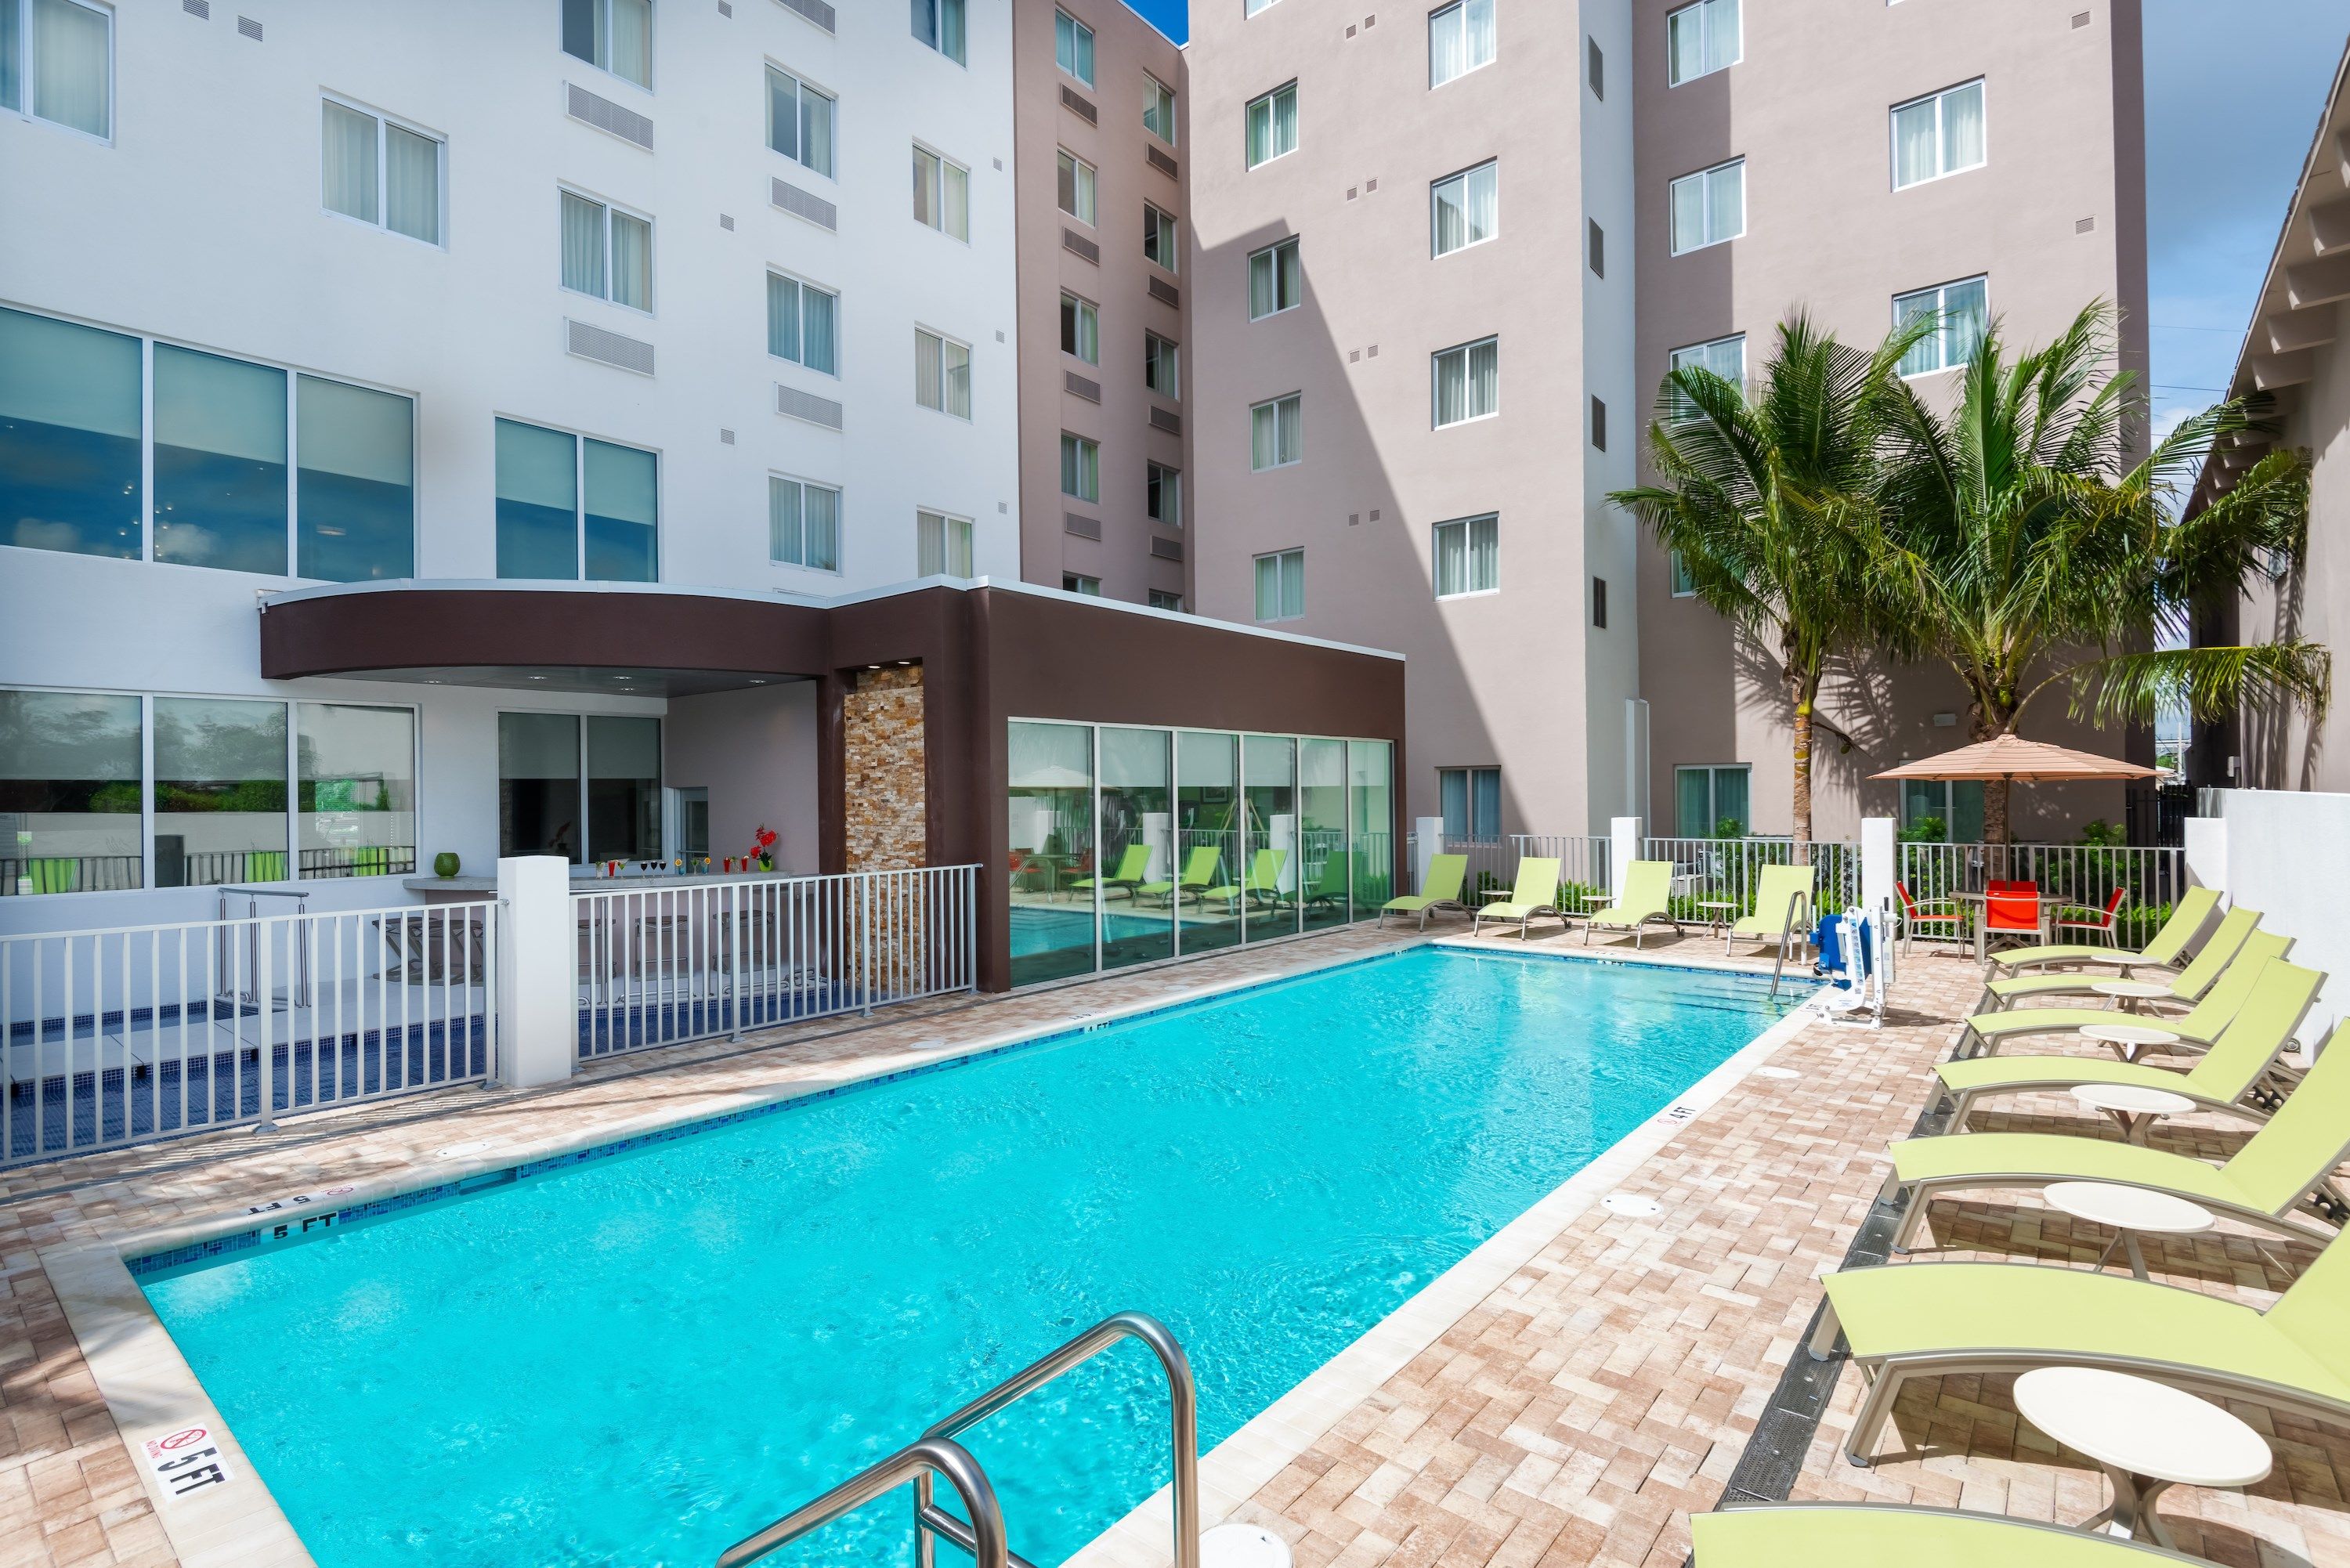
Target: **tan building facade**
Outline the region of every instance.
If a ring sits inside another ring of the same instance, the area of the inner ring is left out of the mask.
[[[1191,229],[1184,197],[1184,53],[1118,0],[1014,0],[1015,202],[1017,208],[1022,576],[1028,581],[1171,609],[1189,607],[1185,251]]]

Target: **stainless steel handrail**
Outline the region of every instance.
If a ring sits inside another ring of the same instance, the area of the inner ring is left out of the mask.
[[[737,1568],[754,1562],[915,1478],[926,1494],[932,1472],[945,1475],[957,1490],[972,1519],[971,1548],[978,1568],[1009,1568],[1006,1539],[999,1504],[983,1469],[967,1449],[951,1439],[925,1436],[727,1550],[718,1560],[718,1568]]]
[[[1786,960],[1790,936],[1796,928],[1794,922],[1795,912],[1799,906],[1805,911],[1804,928],[1813,925],[1810,895],[1799,894],[1789,900],[1774,962],[1770,999],[1775,1000]]]

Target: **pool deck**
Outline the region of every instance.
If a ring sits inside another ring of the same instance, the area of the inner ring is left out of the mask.
[[[1679,1567],[1688,1553],[1687,1513],[1715,1507],[1819,1300],[1818,1276],[1838,1266],[1881,1181],[1885,1144],[1908,1132],[1979,975],[1973,964],[1921,951],[1903,970],[1887,1027],[1873,1033],[1804,1020],[1638,1134],[1476,1253],[1209,1459],[1208,1519],[1236,1514],[1285,1535],[1305,1568],[1540,1568],[1591,1563]],[[386,1192],[969,1050],[979,1044],[1364,956],[1417,938],[1358,929],[1012,997],[939,1002],[598,1063],[565,1086],[519,1095],[464,1088],[290,1121],[274,1134],[230,1133],[13,1172],[0,1179],[0,1568],[307,1562],[250,1472],[204,1506],[161,1501],[130,1443],[183,1410],[192,1383],[140,1299],[91,1282],[125,1239],[183,1231],[253,1204],[337,1185]],[[2003,1378],[1919,1380],[1897,1407],[1898,1449],[1867,1471],[1846,1467],[1835,1450],[1857,1405],[1859,1378],[1845,1369],[1794,1483],[1795,1497],[1909,1501],[2071,1521],[2103,1506],[2098,1472],[2019,1424]],[[2161,1508],[2188,1550],[2243,1568],[2350,1568],[2350,1430],[2281,1420],[2238,1407],[2276,1446],[2277,1472],[2245,1494],[2174,1488]],[[2100,1245],[2025,1196],[1936,1207],[1928,1256],[2028,1256],[2081,1265]],[[2282,1282],[2241,1231],[2147,1251],[2168,1282],[2264,1302]],[[1152,1558],[1134,1520],[1082,1554],[1107,1568]],[[2241,1135],[2193,1117],[2157,1141],[2219,1157]],[[1643,960],[1717,965],[1722,944],[1697,936],[1650,940]],[[1655,1198],[1658,1215],[1622,1217],[1596,1204],[1602,1189]],[[1628,945],[1538,938],[1527,948],[1634,958]]]

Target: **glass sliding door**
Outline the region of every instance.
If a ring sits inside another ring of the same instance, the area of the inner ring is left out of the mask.
[[[1098,899],[1103,928],[1103,966],[1107,970],[1174,956],[1174,846],[1170,732],[1163,731],[1105,727],[1098,732],[1101,763]]]
[[[1244,940],[1262,940],[1295,933],[1299,929],[1299,856],[1297,803],[1297,742],[1287,736],[1246,735],[1243,741],[1243,778],[1244,796],[1241,909]]]
[[[1170,890],[1178,909],[1180,950],[1187,954],[1234,945],[1241,938],[1239,915],[1241,848],[1238,823],[1238,736],[1229,733],[1179,731],[1177,734],[1176,887]]]
[[[411,709],[305,702],[296,705],[298,874],[306,877],[405,875],[416,870],[415,802],[415,714]]]
[[[1092,732],[1088,726],[1014,722],[1009,726],[1008,794],[1011,981],[1014,986],[1093,971],[1096,966],[1097,925],[1094,889],[1076,886],[1095,879]]]
[[[650,717],[593,716],[587,719],[587,850],[591,860],[657,860],[665,857],[661,830],[660,721]]]
[[[143,886],[141,702],[136,696],[0,690],[0,896],[136,888]]]
[[[286,710],[281,702],[154,699],[155,883],[166,887],[283,881],[293,876],[288,861]]]
[[[554,855],[577,863],[582,859],[580,825],[580,720],[568,714],[508,712],[499,714],[499,826],[501,856]]]
[[[1349,766],[1348,789],[1353,869],[1352,903],[1354,919],[1370,919],[1393,895],[1393,852],[1390,792],[1391,746],[1384,741],[1351,741],[1347,742]]]
[[[1349,857],[1347,850],[1347,744],[1338,740],[1305,739],[1300,742],[1300,771],[1298,853],[1303,925],[1309,931],[1346,924],[1349,919]]]

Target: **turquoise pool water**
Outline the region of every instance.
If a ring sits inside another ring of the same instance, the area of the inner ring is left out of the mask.
[[[1102,1315],[1129,1306],[1161,1315],[1186,1344],[1200,1383],[1201,1447],[1211,1447],[1769,1024],[1761,986],[1721,974],[1420,949],[928,1072],[274,1246],[147,1276],[146,1293],[321,1568],[708,1564],[723,1547],[910,1438],[930,1421]],[[1056,1564],[1165,1480],[1165,1403],[1155,1362],[1129,1344],[976,1430],[969,1440],[999,1488],[1014,1550]],[[861,1565],[911,1561],[902,1491],[784,1552],[774,1562]]]

